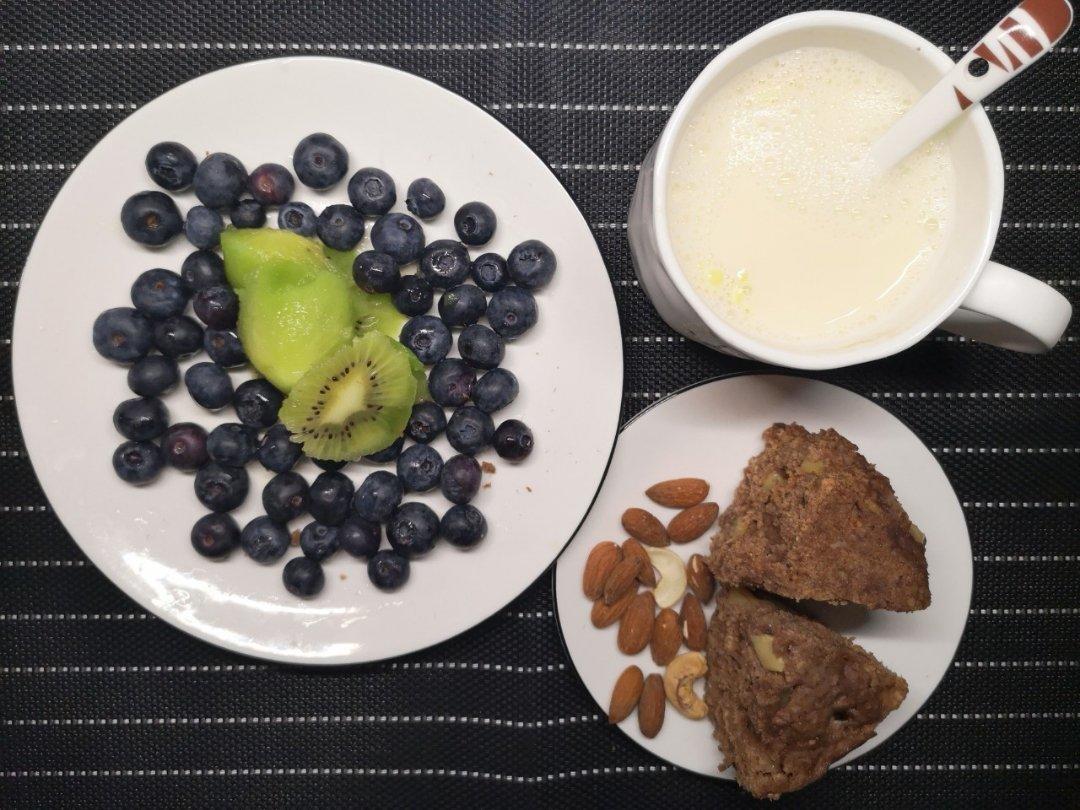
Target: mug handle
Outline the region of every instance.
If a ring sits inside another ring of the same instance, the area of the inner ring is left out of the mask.
[[[1062,294],[1048,285],[1016,270],[991,261],[987,264],[973,288],[955,313],[945,320],[941,328],[995,346],[1025,353],[1041,353],[1049,350],[1060,340],[1071,318],[1072,306]]]

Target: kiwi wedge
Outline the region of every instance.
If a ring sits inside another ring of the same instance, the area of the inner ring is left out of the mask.
[[[352,266],[357,253],[353,251],[338,251],[324,246],[323,251],[328,260],[333,273],[348,282],[355,315],[354,322],[355,333],[360,336],[368,331],[375,330],[397,340],[402,327],[408,318],[400,313],[394,305],[390,294],[378,294],[368,293],[356,287],[353,281]]]
[[[238,290],[258,285],[279,287],[307,283],[321,272],[337,272],[317,241],[288,231],[269,228],[237,229],[229,226],[221,235],[221,244],[227,278],[231,286]]]
[[[409,359],[411,352],[396,341],[377,331],[372,331],[348,341],[312,366],[293,386],[279,412],[280,419],[301,443],[307,456],[334,461],[349,461],[382,449],[402,435],[416,398],[417,380]]]

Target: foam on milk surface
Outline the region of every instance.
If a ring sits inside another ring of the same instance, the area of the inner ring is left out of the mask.
[[[907,78],[859,53],[831,48],[802,48],[767,58],[722,85],[694,111],[674,150],[668,184],[668,228],[679,264],[697,293],[723,318],[744,333],[770,343],[804,349],[833,348],[862,340],[886,314],[916,292],[922,279],[933,270],[936,251],[946,237],[953,216],[954,172],[947,146],[940,137],[929,141],[889,173],[878,177],[869,162],[869,147],[920,95]]]

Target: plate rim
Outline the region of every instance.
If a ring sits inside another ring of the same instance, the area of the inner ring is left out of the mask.
[[[651,403],[633,416],[619,428],[614,452],[622,433],[640,417],[671,399],[708,384],[741,377],[752,376],[792,378],[819,383],[846,391],[868,401],[899,421],[928,452],[932,452],[920,435],[903,419],[852,388],[830,381],[824,381],[799,370],[779,368],[773,369],[744,370],[715,375],[684,386]],[[932,699],[948,676],[969,628],[971,603],[974,597],[974,565],[971,564],[972,586],[968,595],[964,625],[949,658],[945,673],[932,688],[916,711],[887,737],[871,749],[857,754],[844,764],[851,764],[878,751],[913,721],[920,709]],[[574,674],[584,687],[589,698],[597,707],[601,715],[606,718],[608,710],[596,700],[580,673],[568,646],[559,607],[557,583],[558,567],[566,550],[574,538],[570,539],[553,565],[551,575],[551,592],[554,615],[562,648]],[[682,772],[704,780],[734,783],[734,779],[723,778],[721,770],[707,775],[689,769],[649,749],[615,724],[621,736],[645,753],[670,765]],[[951,493],[957,504],[961,503],[951,479],[945,474]],[[968,524],[967,516],[960,507],[966,529]],[[600,493],[599,489],[593,500],[594,504]],[[832,770],[836,763],[830,763],[828,770]],[[968,531],[968,543],[970,551],[970,531]]]
[[[270,653],[256,653],[202,633],[178,621],[172,613],[129,591],[104,570],[94,556],[75,536],[52,503],[28,441],[18,389],[21,376],[16,371],[15,356],[24,340],[16,340],[29,328],[20,316],[24,285],[20,285],[15,296],[12,319],[12,392],[19,432],[27,452],[26,458],[50,509],[76,547],[90,562],[96,571],[128,598],[153,615],[186,635],[220,650],[254,660],[271,662],[281,665],[318,669],[331,669],[375,664],[424,652],[470,632],[497,615],[541,579],[549,568],[554,572],[559,558],[576,536],[587,519],[608,475],[621,429],[617,414],[607,455],[595,489],[575,527],[545,568],[505,602],[470,625],[440,639],[408,651],[358,660],[330,661]],[[296,62],[358,64],[375,71],[402,75],[410,80],[428,84],[485,115],[508,132],[537,162],[547,175],[554,179],[590,235],[590,241],[607,276],[608,292],[619,331],[617,350],[618,362],[609,364],[618,378],[618,390],[622,391],[625,381],[624,325],[605,258],[582,210],[564,182],[533,147],[519,133],[482,106],[456,91],[428,78],[403,69],[369,60],[319,54],[300,54],[245,61],[202,73],[170,87],[143,105],[112,127],[94,142],[56,192],[41,219],[20,273],[20,279],[33,260],[43,228],[58,200],[81,172],[88,157],[123,125],[186,85],[226,72],[265,69],[266,64],[281,65]],[[622,399],[620,395],[618,408],[621,415]]]

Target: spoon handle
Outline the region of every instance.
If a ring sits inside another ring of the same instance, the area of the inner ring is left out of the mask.
[[[1061,39],[1072,23],[1073,13],[1069,0],[1025,0],[1006,16],[887,131],[872,147],[871,154],[878,168],[883,171],[893,166],[973,104],[977,103],[1036,61]]]

